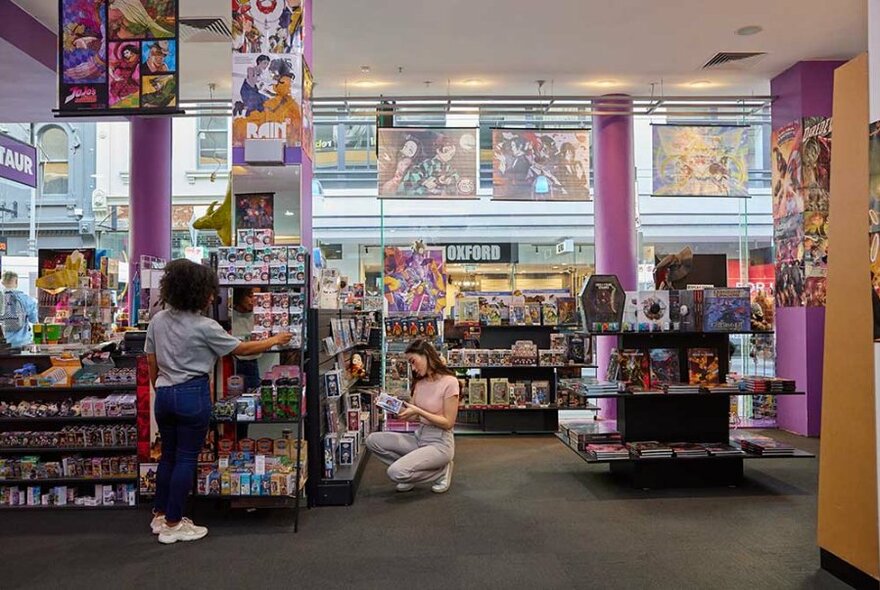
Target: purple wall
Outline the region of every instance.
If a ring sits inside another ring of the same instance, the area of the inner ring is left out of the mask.
[[[635,216],[635,189],[632,102],[628,96],[612,95],[597,103],[597,108],[606,114],[593,116],[594,189],[595,195],[594,207],[596,262],[596,272],[600,274],[617,274],[623,289],[637,290],[637,262]],[[611,349],[615,347],[616,337],[597,337],[598,377],[604,378]],[[616,418],[616,400],[600,400],[603,417]]]
[[[55,33],[44,26],[24,10],[10,0],[0,0],[0,36],[8,42],[50,70],[55,71],[57,67],[57,39]]]
[[[821,415],[825,308],[797,308],[776,308],[776,329],[777,351],[776,371],[779,376],[796,379],[799,390],[805,392],[806,396],[781,396],[777,398],[779,427],[806,436],[819,436]],[[832,115],[833,84],[833,70],[845,62],[835,61],[805,61],[796,64],[771,80],[771,93],[775,98],[772,107],[771,118],[774,129],[806,117]]]
[[[131,161],[130,165],[129,276],[134,278],[141,255],[171,259],[172,173],[172,119],[168,117],[132,117],[130,127]],[[129,310],[131,314],[132,299],[130,291]]]

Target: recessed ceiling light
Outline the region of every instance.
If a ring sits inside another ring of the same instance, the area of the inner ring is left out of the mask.
[[[699,80],[697,81],[693,81],[687,85],[693,88],[704,88],[712,86],[714,84],[708,80]]]
[[[619,80],[613,79],[598,79],[600,80],[588,81],[583,84],[587,86],[602,87],[612,87],[621,85]]]
[[[485,84],[484,80],[473,78],[469,78],[471,79],[466,79],[461,82],[462,85],[467,86],[481,86]]]
[[[736,30],[735,34],[742,36],[747,36],[754,35],[763,31],[763,27],[756,25],[749,25],[740,28]]]
[[[359,80],[357,81],[350,82],[350,85],[353,86],[363,88],[371,88],[380,87],[388,84],[385,82],[373,80]]]

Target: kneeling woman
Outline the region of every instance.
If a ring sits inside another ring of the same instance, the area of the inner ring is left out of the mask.
[[[454,449],[453,429],[458,411],[459,383],[453,372],[445,366],[435,348],[428,341],[420,339],[413,342],[406,350],[407,359],[412,368],[413,378],[412,403],[406,403],[398,417],[410,421],[420,420],[421,424],[414,436],[402,433],[380,432],[371,434],[366,441],[368,448],[383,462],[389,466],[387,472],[390,479],[397,483],[397,491],[404,492],[412,490],[415,484],[433,482],[432,491],[442,494],[448,490],[452,480]]]

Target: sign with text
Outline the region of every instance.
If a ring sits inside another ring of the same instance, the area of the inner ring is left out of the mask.
[[[30,187],[36,187],[36,173],[37,155],[35,147],[0,133],[0,177]]]
[[[476,243],[474,244],[447,244],[443,245],[446,255],[447,263],[471,264],[488,263],[507,263],[516,262],[518,257],[514,253],[514,245],[509,243]]]

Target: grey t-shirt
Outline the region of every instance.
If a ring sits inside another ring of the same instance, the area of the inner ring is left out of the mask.
[[[201,376],[208,375],[212,370],[217,359],[230,353],[242,342],[227,333],[216,321],[196,313],[170,309],[166,309],[156,314],[149,323],[145,345],[145,353],[156,355],[158,367],[157,387],[177,385]]]

